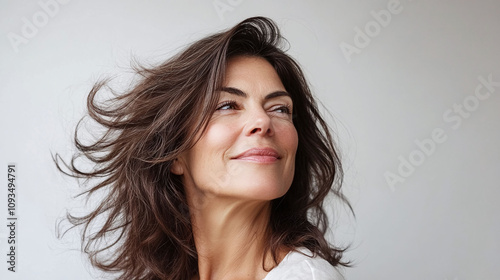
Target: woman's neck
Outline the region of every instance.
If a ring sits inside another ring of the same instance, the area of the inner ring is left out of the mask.
[[[227,198],[199,196],[190,200],[190,209],[195,243],[198,254],[199,279],[263,279],[267,273],[262,266],[267,241],[270,212],[270,201],[243,201],[232,198]],[[268,271],[275,265],[268,251],[265,257],[265,266]]]

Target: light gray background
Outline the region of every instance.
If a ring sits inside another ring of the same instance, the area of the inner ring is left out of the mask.
[[[71,234],[61,241],[55,238],[55,219],[78,205],[71,197],[78,190],[75,182],[58,174],[51,160],[50,151],[59,152],[67,159],[71,154],[71,135],[76,121],[83,115],[86,93],[98,78],[125,72],[132,55],[144,62],[158,62],[172,54],[188,43],[205,35],[231,26],[247,17],[258,15],[269,16],[277,22],[291,45],[290,52],[302,65],[316,95],[333,116],[327,118],[337,133],[346,169],[345,190],[355,209],[357,220],[338,214],[334,235],[340,242],[353,244],[346,256],[355,261],[355,268],[345,270],[347,279],[442,279],[456,280],[500,279],[499,257],[500,245],[499,199],[500,163],[500,86],[495,86],[490,96],[484,100],[474,99],[474,92],[480,84],[479,76],[500,82],[500,1],[401,0],[397,13],[393,13],[389,23],[377,30],[371,11],[387,10],[390,0],[362,1],[339,0],[325,1],[247,1],[235,0],[205,1],[70,1],[58,4],[59,9],[48,16],[41,4],[51,1],[4,1],[0,2],[0,170],[2,181],[0,185],[0,279],[92,279],[98,275],[90,269],[78,251],[77,235]],[[10,161],[18,164],[18,273],[8,273],[6,262],[6,166]],[[401,158],[419,160],[419,148],[414,141],[430,138],[434,129],[440,129],[447,139],[419,161],[412,174],[390,188],[384,174],[390,172],[397,174]],[[368,26],[374,37],[349,58],[341,50],[341,43],[355,46],[356,28],[363,30]],[[13,44],[9,36],[23,36],[24,19],[40,26],[22,44]],[[448,111],[465,100],[470,111],[464,118]],[[226,5],[227,10],[219,14],[213,4]],[[331,206],[341,214],[343,207]],[[444,114],[456,117],[452,123]]]

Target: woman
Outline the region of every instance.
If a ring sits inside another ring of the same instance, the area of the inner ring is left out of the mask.
[[[329,224],[322,206],[326,195],[331,192],[349,205],[340,191],[342,169],[327,126],[320,115],[303,74],[296,62],[280,49],[282,39],[275,24],[269,19],[256,17],[247,19],[229,30],[202,39],[192,44],[183,51],[157,67],[137,69],[142,78],[131,90],[101,104],[96,101],[96,96],[107,83],[101,82],[96,84],[89,94],[88,107],[90,117],[105,128],[105,133],[92,143],[83,143],[75,132],[75,143],[80,152],[66,167],[70,170],[67,174],[84,179],[102,179],[87,189],[88,196],[104,189],[106,196],[92,212],[85,216],[67,216],[74,226],[84,225],[82,241],[92,264],[105,271],[118,272],[121,279],[341,279],[335,267],[347,264],[341,260],[343,250],[328,243],[324,236]],[[91,171],[78,167],[76,161],[80,156],[90,160],[95,166]]]

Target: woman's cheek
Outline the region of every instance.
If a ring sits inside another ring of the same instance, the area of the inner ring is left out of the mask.
[[[296,150],[298,145],[298,134],[295,127],[293,123],[288,122],[284,123],[283,123],[279,126],[275,127],[276,131],[276,133],[281,139],[283,141],[287,148],[291,149]]]
[[[208,127],[205,135],[206,141],[208,141],[213,148],[219,147],[224,148],[229,148],[226,143],[230,143],[237,134],[238,129],[234,122],[233,123],[229,122],[218,122],[214,123]]]

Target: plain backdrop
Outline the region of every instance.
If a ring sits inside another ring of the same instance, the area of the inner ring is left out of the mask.
[[[355,209],[356,219],[345,214],[345,207],[329,203],[333,230],[332,241],[351,245],[346,257],[354,261],[354,267],[345,270],[346,279],[463,280],[500,279],[499,257],[500,171],[500,2],[493,0],[468,1],[464,0],[408,0],[252,1],[248,0],[128,1],[17,1],[1,0],[0,5],[0,258],[0,279],[94,279],[99,277],[80,252],[77,231],[60,240],[56,238],[56,221],[69,209],[78,209],[78,201],[72,198],[79,190],[76,182],[61,175],[52,162],[51,153],[59,152],[67,160],[73,151],[71,139],[75,123],[84,115],[86,94],[99,78],[129,73],[128,66],[133,57],[144,63],[159,63],[194,40],[229,27],[250,16],[263,15],[276,21],[290,44],[289,53],[300,62],[338,140],[346,172],[344,188]],[[7,163],[17,164],[17,273],[7,271]]]

